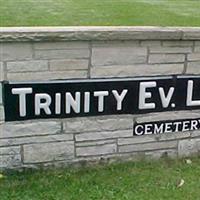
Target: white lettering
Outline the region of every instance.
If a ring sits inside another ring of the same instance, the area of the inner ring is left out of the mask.
[[[72,113],[71,112],[71,106],[72,108],[73,109],[75,113],[80,113],[80,92],[76,92],[75,95],[75,100],[73,97],[71,94],[72,93],[67,92],[65,95],[66,99],[66,108],[65,106],[66,110],[66,114]]]
[[[112,90],[112,92],[117,102],[117,110],[122,110],[122,103],[128,91],[129,90],[123,90],[121,94],[119,96],[119,94],[116,90]]]
[[[172,132],[172,126],[171,128],[172,124],[173,123],[165,123],[165,131],[163,132],[170,133]]]
[[[108,91],[96,91],[98,92],[94,92],[94,96],[97,97],[98,97],[98,112],[103,112],[104,110],[104,97],[109,95]]]
[[[183,127],[182,131],[189,131],[190,130],[189,127],[189,123],[191,122],[187,121],[184,121],[183,123]]]
[[[47,115],[50,115],[51,113],[51,111],[49,107],[51,103],[51,96],[45,93],[40,93],[42,94],[35,94],[35,113],[36,115],[40,115],[41,108],[42,109],[43,109]]]
[[[84,111],[85,113],[89,113],[90,109],[90,92],[85,92],[84,95]]]
[[[174,122],[175,128],[175,132],[178,132],[179,130],[179,126],[183,123],[181,122]]]
[[[135,134],[138,135],[138,136],[143,134],[143,126],[141,125],[137,125],[135,128]],[[138,129],[142,129],[141,130],[139,133]]]
[[[60,114],[61,112],[61,94],[60,93],[56,93],[55,96],[55,112],[56,114]]]
[[[193,84],[194,84],[192,80],[190,80],[188,81],[187,94],[187,98],[186,105],[189,106],[199,106],[200,104],[200,100],[192,100],[193,92]]]
[[[192,120],[191,123],[191,130],[197,130],[198,128],[197,129],[198,121],[196,120]]]
[[[146,103],[145,100],[152,97],[152,93],[151,92],[147,92],[146,89],[149,88],[157,87],[155,86],[157,85],[155,81],[151,82],[142,82],[140,83],[139,98],[139,109],[154,109],[155,107],[155,103]]]
[[[12,94],[16,94],[19,95],[19,113],[21,117],[25,117],[26,115],[26,94],[31,94],[32,92],[32,88],[13,88],[12,90]]]
[[[174,89],[176,88],[172,87],[170,88],[168,93],[166,96],[164,90],[161,86],[159,89],[159,93],[160,95],[163,108],[167,108],[169,105],[171,99],[174,92]]]
[[[160,125],[159,127],[156,123],[154,126],[154,134],[163,133],[163,130],[164,124],[160,124]]]
[[[152,129],[152,124],[145,124],[145,134],[144,132],[145,135],[152,134],[151,127]]]

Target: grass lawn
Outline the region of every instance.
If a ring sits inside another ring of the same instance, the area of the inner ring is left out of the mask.
[[[0,0],[0,26],[61,26],[94,25],[123,25],[144,26],[148,25],[159,26],[200,26],[200,0]]]
[[[108,166],[97,166],[92,168],[74,169],[66,169],[42,171],[32,171],[20,173],[15,172],[5,175],[5,177],[0,179],[0,199],[3,200],[112,200],[110,199],[117,200],[200,200],[200,158],[193,158],[191,164],[187,164],[185,160],[164,160],[152,162],[142,161],[134,163],[113,164]],[[181,187],[177,187],[180,182],[182,178],[185,182]]]

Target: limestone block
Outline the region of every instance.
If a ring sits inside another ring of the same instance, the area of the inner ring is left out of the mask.
[[[182,74],[182,73],[184,69],[184,64],[155,64],[151,65],[134,65],[122,66],[124,65],[118,66],[110,66],[92,67],[91,70],[91,76],[92,78],[119,77],[125,77],[144,76],[164,75]]]
[[[40,122],[42,121],[36,121],[34,122],[27,122],[23,123],[17,122],[19,123],[13,123],[13,122],[2,124],[0,126],[0,138],[7,138],[16,137],[27,136],[46,135],[55,134],[60,132],[61,130],[61,122],[49,121]]]
[[[0,139],[0,146],[10,146],[17,145],[39,143],[56,142],[68,141],[73,140],[73,134],[58,134],[54,135],[49,135],[35,136],[31,136],[12,138]]]
[[[111,144],[116,143],[116,139],[107,139],[105,140],[91,141],[76,142],[76,147],[95,146],[100,145]]]
[[[117,148],[116,144],[106,144],[104,145],[97,146],[81,147],[77,147],[76,150],[76,155],[79,156],[95,156],[99,155],[112,154],[117,152]]]
[[[11,155],[20,154],[20,146],[13,146],[11,147],[1,147],[0,150],[0,155]]]
[[[16,154],[14,155],[0,155],[0,169],[20,168],[22,165],[21,155],[20,154]]]
[[[163,46],[170,47],[192,47],[193,45],[193,41],[184,41],[180,40],[178,41],[174,40],[176,41],[163,41],[162,44]]]
[[[129,138],[119,138],[118,141],[118,145],[125,145],[136,144],[145,143],[152,142],[156,142],[156,137],[154,136],[133,136]]]
[[[72,71],[73,70],[69,71],[62,71],[58,72],[54,71],[40,72],[35,72],[17,73],[9,73],[7,74],[8,80],[13,81],[28,81],[45,80],[49,80],[66,79],[82,78],[86,78],[87,76],[87,71],[85,70],[76,70]]]
[[[200,41],[195,41],[195,45],[194,52],[200,52]]]
[[[67,41],[69,42],[40,42],[34,43],[34,49],[45,50],[62,49],[75,49],[88,48],[89,45],[88,42],[71,41]]]
[[[187,40],[199,40],[200,36],[200,31],[199,27],[190,27],[186,28],[182,28],[183,36],[182,34],[182,39]]]
[[[161,41],[151,40],[147,40],[145,41],[141,41],[141,46],[144,47],[148,47],[161,46]]]
[[[188,61],[200,61],[200,52],[198,53],[194,53],[188,54],[188,58],[187,56]]]
[[[74,158],[74,142],[72,141],[67,141],[63,142],[45,143],[35,144],[25,145],[23,146],[24,150],[24,163],[33,163],[50,162],[62,160],[68,160]]]
[[[4,79],[4,71],[3,62],[0,62],[0,81],[3,81]]]
[[[35,53],[35,58],[38,59],[75,59],[88,58],[89,56],[89,49],[68,49],[66,50],[60,49],[56,50],[36,50]]]
[[[150,53],[190,53],[192,52],[192,48],[190,47],[150,47]]]
[[[185,157],[189,156],[193,154],[199,153],[200,151],[200,139],[186,139],[188,140],[183,140],[179,141],[178,146],[178,155],[181,157]]]
[[[76,141],[88,141],[101,140],[117,138],[124,137],[131,137],[133,134],[133,130],[131,129],[129,130],[123,130],[115,131],[99,132],[91,132],[87,133],[77,134],[75,136]]]
[[[188,62],[187,70],[186,73],[191,74],[200,74],[200,61],[196,61],[198,62]]]
[[[31,44],[29,43],[1,43],[0,46],[0,61],[11,61],[24,60],[28,60],[32,59],[32,53],[33,55]]]
[[[0,121],[3,121],[5,118],[4,111],[4,107],[0,105]]]
[[[173,140],[178,140],[186,138],[189,138],[191,134],[189,133],[191,132],[179,132],[175,133],[169,133],[161,134],[151,135],[137,136],[133,136],[129,138],[119,138],[118,141],[118,145],[123,145],[140,144],[152,142],[164,141]]]
[[[130,65],[136,63],[145,63],[147,59],[147,49],[143,47],[94,47],[92,50],[92,65],[95,66],[102,66],[121,65]]]
[[[7,62],[7,71],[10,72],[32,72],[37,71],[35,72],[40,71],[47,71],[48,69],[48,62],[43,60],[32,60],[28,61],[23,61],[11,62]]]
[[[194,51],[195,52],[200,52],[200,46],[195,46]]]
[[[104,41],[92,41],[92,47],[95,48],[93,47],[110,48],[119,48],[123,47],[121,48],[128,47],[140,47],[140,41],[138,40],[127,40],[129,41],[123,40],[119,40],[113,41],[108,40]]]
[[[3,102],[2,89],[2,83],[0,81],[0,104],[4,103]]]
[[[123,153],[122,152],[126,153],[124,152],[135,152],[146,151],[153,150],[170,149],[177,148],[177,141],[166,141],[162,142],[155,142],[139,144],[127,145],[120,146],[118,147],[119,151],[119,152]]]
[[[149,63],[154,63],[152,64],[159,63],[178,63],[182,62],[183,63],[185,59],[185,55],[177,54],[153,54],[149,56]]]
[[[90,62],[86,59],[63,59],[65,60],[61,59],[63,60],[50,60],[49,66],[50,64],[50,70],[54,71],[58,71],[73,70],[79,70],[77,69],[84,70],[84,69],[87,70],[88,68],[88,62]]]
[[[141,115],[141,117],[138,116],[136,120],[138,122],[136,123],[141,123],[157,121],[172,120],[187,119],[200,118],[200,113],[197,111],[193,111],[189,110],[191,111],[182,111],[168,112],[152,113],[151,114]]]
[[[107,116],[103,117],[99,117],[81,118],[77,118],[69,119],[65,120],[64,125],[64,131],[67,133],[75,133],[96,131],[108,131],[119,130],[132,129],[133,125],[133,117],[130,115],[120,115],[122,116],[115,117],[111,117]]]
[[[145,157],[148,159],[157,159],[155,160],[165,157],[172,158],[174,158],[172,159],[177,158],[177,154],[178,154],[176,149],[168,149],[164,150],[159,150],[147,152],[145,152]]]

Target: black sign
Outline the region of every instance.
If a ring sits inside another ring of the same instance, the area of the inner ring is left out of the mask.
[[[188,77],[182,76],[171,76],[169,77],[157,77],[125,79],[103,79],[64,81],[35,82],[27,83],[20,83],[4,82],[3,84],[5,111],[5,120],[10,121],[34,119],[47,118],[63,118],[87,116],[107,115],[118,114],[139,114],[144,113],[196,109],[200,109],[200,76],[194,76]]]
[[[134,129],[133,127],[134,133],[134,135],[138,136],[143,135],[161,134],[165,133],[180,132],[192,131],[200,129],[200,118],[196,118],[198,119],[192,119],[176,120],[170,121],[172,120],[164,121],[157,121],[145,123],[138,123],[134,124]]]

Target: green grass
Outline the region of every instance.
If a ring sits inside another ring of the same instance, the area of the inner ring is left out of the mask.
[[[0,179],[0,199],[3,200],[113,200],[193,200],[200,200],[200,159],[197,158],[192,159],[192,164],[186,164],[185,160],[163,160],[152,162],[142,161],[134,163],[133,162],[120,164],[114,164],[106,166],[97,166],[92,168],[74,169],[66,169],[42,171],[31,171],[20,173],[7,174],[4,178]],[[182,178],[185,182],[182,187],[176,187]]]
[[[0,26],[55,26],[100,25],[126,25],[141,26],[145,25],[162,26],[200,26],[200,0],[0,0]]]

